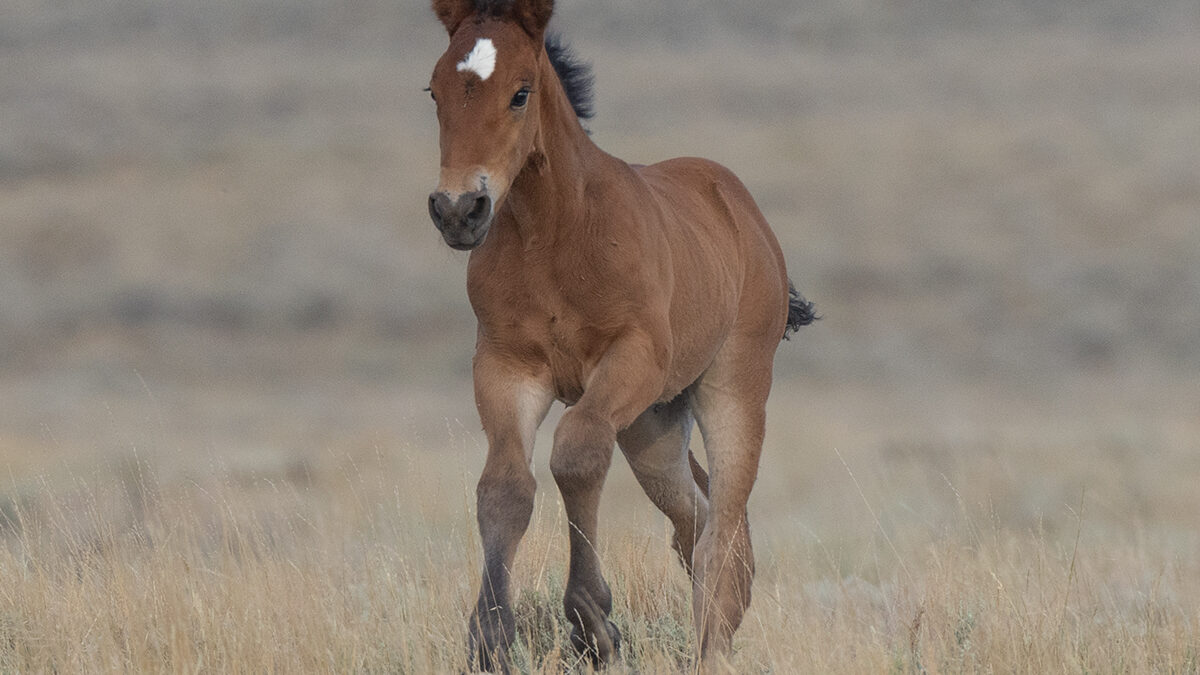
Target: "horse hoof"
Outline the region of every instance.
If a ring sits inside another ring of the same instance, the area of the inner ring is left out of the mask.
[[[510,672],[507,667],[506,660],[499,652],[491,652],[473,647],[470,650],[468,659],[469,667],[468,673],[502,673],[506,674]]]
[[[509,667],[505,649],[500,645],[489,646],[489,642],[481,631],[472,630],[469,634],[468,656],[469,672],[500,673],[506,675],[511,672]]]
[[[576,652],[587,657],[595,668],[600,668],[610,663],[620,650],[621,642],[621,633],[611,621],[605,619],[604,624],[606,635],[589,635],[585,637],[577,626],[573,626],[570,636],[571,643]]]
[[[508,666],[507,661],[502,654],[490,652],[472,650],[469,659],[469,669],[466,673],[498,673],[507,675],[511,672]]]

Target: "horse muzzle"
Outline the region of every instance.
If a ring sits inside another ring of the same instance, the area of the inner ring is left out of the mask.
[[[493,202],[489,192],[485,189],[461,194],[454,198],[446,191],[435,191],[429,195],[429,212],[435,226],[439,231],[448,245],[457,250],[470,250],[482,243],[488,231],[493,215]]]

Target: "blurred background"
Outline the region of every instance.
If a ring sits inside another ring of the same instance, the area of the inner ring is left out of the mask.
[[[842,462],[881,483],[914,481],[894,495],[915,511],[949,465],[962,482],[988,492],[1017,525],[1079,499],[1079,485],[1107,484],[1116,510],[1196,504],[1185,488],[1200,472],[1200,15],[1195,0],[1005,0],[994,2],[835,0],[717,3],[561,0],[553,24],[595,68],[597,117],[588,125],[601,148],[635,163],[696,154],[726,163],[748,184],[778,234],[796,284],[824,318],[780,347],[762,485],[751,508],[817,530],[857,503]],[[71,475],[135,456],[165,482],[217,472],[292,476],[335,447],[401,448],[473,485],[484,452],[469,385],[475,323],[465,296],[465,256],[445,248],[425,212],[438,167],[435,109],[422,89],[447,39],[425,2],[280,0],[7,0],[0,26],[0,469],[12,486],[33,475]],[[1146,497],[1168,473],[1181,483],[1168,497]],[[636,489],[627,469],[618,468],[613,489]]]

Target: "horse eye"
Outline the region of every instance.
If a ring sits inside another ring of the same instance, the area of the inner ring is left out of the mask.
[[[432,100],[436,102],[436,96],[433,92],[432,89],[427,87],[423,90],[429,94]]]
[[[523,87],[514,95],[510,104],[512,109],[519,109],[524,107],[527,103],[530,92],[531,94],[529,87]]]

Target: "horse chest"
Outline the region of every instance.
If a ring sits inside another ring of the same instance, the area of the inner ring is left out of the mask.
[[[584,361],[595,348],[588,338],[589,329],[582,322],[568,313],[559,311],[555,312],[544,318],[544,329],[545,341],[553,358]]]
[[[513,247],[498,247],[491,251],[480,251],[475,268],[469,268],[468,291],[483,333],[487,336],[488,348],[504,350],[509,358],[526,362],[533,369],[549,368],[559,400],[573,402],[582,394],[583,384],[616,333],[607,293],[598,293],[597,289],[612,289],[613,283],[596,266],[595,258],[566,260],[552,255],[532,256]]]
[[[483,332],[488,338],[489,349],[505,350],[510,358],[528,363],[531,369],[548,368],[554,381],[557,398],[571,403],[582,394],[583,383],[602,348],[600,336],[594,327],[590,326],[583,316],[554,293],[521,292],[483,300],[475,308]]]

